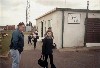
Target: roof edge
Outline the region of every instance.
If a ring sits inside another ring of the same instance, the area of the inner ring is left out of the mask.
[[[77,9],[65,8],[54,8],[54,9],[48,12],[37,18],[35,19],[37,20],[43,17],[56,11],[67,11],[80,12],[86,12],[88,10],[86,9]],[[100,10],[89,10],[90,13],[100,13]]]

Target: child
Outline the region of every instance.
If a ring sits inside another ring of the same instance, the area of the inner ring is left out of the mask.
[[[42,51],[42,55],[43,54],[45,58],[45,62],[48,63],[47,60],[49,55],[50,60],[51,68],[56,68],[53,62],[53,54],[51,53],[53,53],[52,49],[53,41],[52,36],[52,32],[50,31],[48,31],[46,36],[45,37],[43,41]],[[46,68],[48,68],[48,65],[46,65]]]

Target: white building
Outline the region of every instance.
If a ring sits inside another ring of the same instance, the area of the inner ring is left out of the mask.
[[[26,26],[26,31],[29,32],[27,31],[32,31],[32,26]]]
[[[3,31],[5,29],[0,28],[0,31]]]
[[[38,28],[39,36],[42,37],[43,37],[45,33],[48,28],[48,27],[52,27],[52,29],[54,36],[54,43],[58,44],[57,45],[57,47],[58,49],[64,47],[69,47],[80,46],[84,46],[84,37],[85,35],[87,42],[86,40],[86,44],[89,48],[89,46],[100,46],[100,10],[89,10],[88,15],[88,22],[86,28],[87,31],[85,33],[85,26],[86,12],[88,10],[84,9],[78,9],[62,8],[55,8],[55,9],[43,15],[36,19],[36,23]]]

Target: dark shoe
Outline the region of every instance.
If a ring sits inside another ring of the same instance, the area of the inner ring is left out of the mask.
[[[48,62],[45,62],[45,67],[43,68],[48,68]]]
[[[53,64],[52,63],[51,68],[55,68],[57,67]]]

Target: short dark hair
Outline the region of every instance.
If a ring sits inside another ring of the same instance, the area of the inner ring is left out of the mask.
[[[51,33],[53,32],[48,30],[46,33],[51,32]]]
[[[17,25],[20,26],[25,25],[24,22],[21,22]]]
[[[50,29],[51,29],[51,27],[47,28]]]

